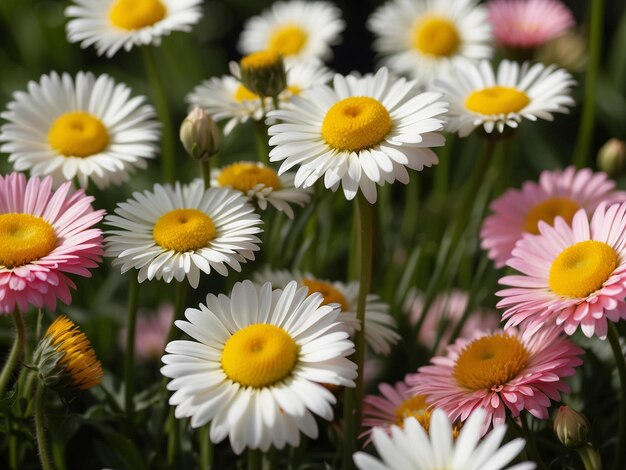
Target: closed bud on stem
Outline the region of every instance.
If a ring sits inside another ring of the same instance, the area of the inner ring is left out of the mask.
[[[583,71],[587,62],[587,42],[586,35],[579,31],[575,30],[570,31],[549,41],[540,48],[537,55],[537,59],[542,62],[548,64],[553,63],[571,72],[577,73]]]
[[[262,97],[277,97],[286,87],[287,82],[285,66],[281,56],[273,51],[260,51],[245,56],[240,62],[241,81],[244,86],[251,91]]]
[[[554,420],[553,429],[559,440],[565,447],[576,448],[585,445],[588,440],[589,423],[586,417],[580,413],[567,406],[561,406],[558,411]]]
[[[221,134],[217,125],[202,107],[195,106],[182,123],[180,129],[180,139],[187,153],[192,159],[200,161],[207,161],[218,152],[221,139]]]
[[[600,455],[598,451],[592,445],[588,444],[578,448],[576,450],[584,464],[586,470],[602,470],[602,464]]]
[[[598,152],[597,159],[598,167],[612,178],[618,177],[624,173],[626,169],[626,142],[620,140],[615,138],[612,138],[605,143]]]

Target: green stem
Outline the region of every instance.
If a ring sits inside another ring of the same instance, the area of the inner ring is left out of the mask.
[[[254,449],[248,449],[248,465],[247,470],[262,470],[262,454],[260,450]]]
[[[256,121],[255,119],[254,123],[256,131],[255,135],[256,137],[256,141],[258,157],[259,161],[269,166],[269,150],[270,152],[269,140],[267,132],[267,128],[265,124],[262,120]]]
[[[361,414],[363,391],[363,371],[365,351],[365,313],[366,297],[370,290],[372,274],[373,228],[373,214],[374,206],[368,202],[363,193],[358,191],[357,198],[359,236],[361,252],[360,279],[357,307],[357,317],[361,329],[355,333],[355,350],[354,359],[357,365],[356,389],[346,388],[344,407],[345,444],[342,468],[349,469],[354,467],[352,456],[357,447],[357,438],[360,433],[361,425]]]
[[[211,186],[211,177],[210,160],[207,159],[206,161],[201,161],[201,164],[203,176],[205,190],[210,188]]]
[[[586,444],[576,449],[576,450],[584,465],[586,470],[602,470],[602,465],[601,458],[599,453],[594,447],[589,444]]]
[[[168,416],[167,425],[168,442],[167,445],[167,462],[170,468],[175,468],[174,466],[176,459],[177,454],[180,447],[180,434],[179,423],[175,416],[174,412],[174,408],[171,408]]]
[[[280,104],[279,101],[278,96],[272,96],[272,101],[274,108],[274,109],[278,110],[280,108]]]
[[[52,470],[53,468],[50,457],[48,452],[45,434],[45,421],[44,398],[45,389],[39,381],[37,384],[35,396],[35,423],[36,439],[39,453],[39,457],[41,465],[44,470]]]
[[[209,433],[210,427],[210,423],[201,427],[198,431],[199,449],[200,447],[199,458],[199,468],[202,470],[207,470],[212,468],[213,462],[213,453],[214,455],[213,443],[211,442]]]
[[[608,339],[614,355],[619,376],[620,384],[619,422],[618,441],[616,447],[615,460],[613,466],[613,470],[620,470],[626,467],[626,454],[624,451],[626,448],[626,360],[622,351],[619,340],[619,334],[617,328],[612,322],[608,322]]]
[[[16,333],[13,345],[9,355],[0,375],[0,399],[4,397],[10,380],[15,369],[22,356],[24,348],[26,334],[24,320],[22,315],[16,307],[12,314],[16,329]]]
[[[526,447],[530,456],[537,464],[540,469],[544,470],[548,470],[548,468],[542,459],[537,449],[533,434],[531,430],[530,430],[526,421],[526,417],[523,413],[519,418],[523,434],[526,441]]]
[[[447,141],[445,146],[440,148],[438,155],[439,163],[434,169],[434,182],[433,193],[434,199],[438,202],[444,201],[448,195],[448,191],[450,172],[450,157],[453,143],[454,143],[455,134],[449,134],[447,137]]]
[[[146,66],[149,82],[152,89],[152,93],[159,119],[163,127],[162,132],[162,177],[165,182],[173,183],[176,178],[176,166],[174,148],[174,138],[173,129],[166,91],[161,77],[158,70],[153,48],[149,45],[142,48],[144,52],[144,61]]]
[[[127,425],[127,433],[131,432],[133,428],[134,414],[134,403],[135,383],[134,379],[136,326],[139,286],[136,276],[130,275],[128,307],[126,349],[124,362],[125,384],[125,406]]]
[[[582,115],[576,144],[573,158],[573,162],[576,167],[581,168],[585,167],[590,153],[593,134],[593,130],[595,118],[595,99],[602,42],[603,24],[603,0],[592,0],[591,5],[589,33],[589,47],[588,60],[586,71],[585,85],[583,107]]]

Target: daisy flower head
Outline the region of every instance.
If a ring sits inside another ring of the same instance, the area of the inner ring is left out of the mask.
[[[499,426],[481,440],[481,427],[485,414],[484,410],[478,409],[471,414],[461,430],[457,439],[453,441],[453,426],[443,410],[435,410],[432,415],[429,432],[425,431],[416,418],[407,417],[403,427],[392,425],[390,433],[380,428],[374,428],[372,438],[380,459],[363,452],[356,452],[352,458],[359,470],[404,470],[410,468],[422,470],[437,470],[445,468],[451,470],[480,470],[484,468],[495,470],[506,468],[510,470],[531,470],[535,468],[535,463],[525,462],[506,467],[520,452],[524,448],[525,441],[519,437],[500,447],[507,429],[506,425]]]
[[[281,54],[287,64],[315,59],[325,60],[332,57],[331,46],[340,42],[340,34],[345,26],[339,9],[330,2],[320,1],[307,2],[300,0],[287,1],[278,1],[260,15],[251,18],[246,22],[237,47],[243,55],[262,50],[269,50]]]
[[[478,5],[476,0],[391,0],[376,10],[368,20],[368,27],[376,36],[373,47],[382,57],[382,63],[395,73],[408,76],[415,79],[423,86],[429,85],[435,78],[447,75],[454,64],[464,64],[490,58],[492,54],[491,39],[491,28],[487,19],[487,12],[484,6]]]
[[[294,173],[287,172],[279,176],[276,171],[269,166],[259,162],[249,162],[243,161],[234,163],[222,168],[212,170],[212,176],[211,187],[229,187],[244,194],[262,210],[266,209],[269,203],[278,210],[285,213],[291,220],[295,216],[290,204],[296,204],[302,207],[310,201],[312,188],[303,189],[294,187]]]
[[[292,98],[290,109],[271,110],[267,116],[280,122],[269,127],[270,145],[274,146],[270,153],[270,161],[281,161],[280,174],[299,164],[295,179],[296,187],[310,187],[323,176],[325,187],[336,191],[341,183],[346,199],[353,199],[360,189],[371,204],[377,200],[376,184],[381,185],[397,180],[405,184],[409,181],[408,168],[419,171],[438,162],[437,157],[430,147],[445,145],[444,137],[436,132],[443,129],[442,115],[448,110],[439,93],[430,92],[418,94],[414,81],[390,78],[386,68],[382,68],[375,75],[369,74],[363,77],[335,75],[332,87],[320,86],[309,89]]]
[[[174,279],[181,283],[186,277],[192,287],[197,289],[201,271],[208,274],[213,269],[225,277],[228,273],[227,266],[239,272],[243,263],[254,258],[254,252],[259,250],[260,239],[255,235],[263,230],[257,226],[262,223],[259,216],[243,195],[228,188],[211,188],[205,191],[202,181],[198,180],[188,185],[155,185],[153,191],[135,192],[131,198],[116,207],[115,213],[105,217],[105,224],[115,228],[106,232],[106,255],[115,258],[112,265],[121,265],[122,273],[134,268],[138,270],[138,281],[161,279],[168,283]]]
[[[458,132],[459,136],[465,137],[477,128],[482,128],[486,134],[490,135],[495,132],[499,134],[504,133],[506,128],[517,128],[524,117],[534,122],[538,118],[553,121],[553,113],[568,113],[568,107],[574,106],[574,99],[569,95],[570,87],[576,83],[570,74],[562,69],[537,63],[531,65],[527,62],[520,65],[514,61],[502,60],[495,71],[487,60],[475,65],[469,63],[463,67],[457,67],[448,80],[436,80],[433,86],[444,93],[450,104],[450,110],[448,114],[448,129],[452,132]]]
[[[404,309],[410,316],[410,324],[416,326],[422,315],[427,315],[421,327],[417,338],[419,343],[426,348],[431,349],[437,345],[436,354],[443,354],[458,323],[464,315],[469,299],[468,292],[456,289],[441,293],[435,297],[427,313],[424,312],[424,300],[422,296],[414,292],[409,295]],[[470,312],[464,322],[459,334],[461,337],[470,335],[477,330],[489,330],[497,328],[500,323],[500,316],[493,311],[487,309],[477,308]]]
[[[575,21],[572,13],[560,0],[490,0],[487,5],[489,13],[489,20],[492,26],[495,40],[502,45],[515,48],[535,48],[544,44],[550,40],[559,36],[575,25]]]
[[[65,16],[71,19],[66,26],[68,41],[72,43],[79,42],[82,48],[94,45],[98,55],[105,55],[110,58],[121,49],[128,51],[135,46],[160,45],[161,38],[175,31],[189,32],[192,26],[198,22],[202,16],[202,0],[73,0],[72,4],[65,9]]]
[[[270,283],[258,286],[249,281],[234,284],[231,297],[208,294],[205,305],[185,310],[186,321],[176,321],[176,325],[192,338],[167,344],[162,375],[172,379],[166,387],[175,392],[168,402],[176,407],[176,418],[190,417],[194,428],[210,423],[210,438],[215,444],[228,436],[234,452],[240,454],[245,448],[267,450],[272,446],[280,450],[287,444],[298,447],[301,432],[315,440],[319,432],[314,415],[332,421],[335,398],[322,384],[331,384],[354,387],[357,366],[346,358],[354,351],[354,346],[338,321],[339,312],[335,307],[324,306],[321,294],[308,295],[307,288],[298,288],[295,282],[289,283],[284,290],[272,290]]]
[[[570,225],[575,213],[582,208],[590,216],[601,201],[620,202],[626,200],[626,193],[615,190],[615,183],[602,172],[594,172],[588,168],[578,170],[574,167],[569,167],[563,170],[543,171],[538,182],[528,181],[523,184],[521,190],[511,188],[491,203],[492,214],[485,219],[480,234],[482,248],[488,251],[489,258],[493,260],[497,268],[502,268],[510,257],[516,243],[524,233],[539,234],[539,220],[552,225],[557,215]]]
[[[103,189],[112,184],[120,184],[129,180],[129,175],[136,169],[144,169],[148,166],[146,160],[154,157],[160,136],[159,123],[154,119],[155,112],[153,107],[145,103],[145,96],[130,97],[131,91],[125,84],[117,84],[106,74],[96,77],[91,73],[79,72],[75,79],[65,73],[59,76],[55,71],[47,75],[43,75],[38,83],[33,81],[28,83],[28,92],[16,92],[1,117],[8,121],[0,129],[0,151],[9,153],[9,160],[17,171],[30,171],[31,175],[46,176],[50,174],[58,185],[63,181],[77,179],[81,186],[86,187],[90,179],[98,188]]]
[[[382,383],[378,385],[379,395],[366,395],[363,399],[363,425],[366,429],[362,436],[368,436],[364,448],[371,440],[371,435],[374,428],[381,428],[390,432],[393,425],[402,427],[406,418],[414,417],[427,432],[428,430],[432,411],[426,402],[426,397],[422,395],[417,395],[411,391],[410,386],[403,380],[393,385]]]
[[[607,320],[615,322],[626,318],[626,222],[626,203],[609,205],[603,202],[597,206],[590,220],[584,209],[577,210],[570,225],[561,217],[556,217],[553,226],[539,221],[539,235],[525,234],[517,243],[507,264],[521,274],[502,277],[499,283],[510,287],[495,293],[501,298],[497,306],[506,309],[502,318],[507,320],[506,328],[524,323],[528,335],[532,335],[547,322],[555,323],[563,328],[566,334],[571,335],[580,327],[585,336],[590,337],[595,335],[602,339],[606,338],[608,326]]]
[[[68,305],[71,301],[70,288],[77,288],[67,274],[90,277],[89,269],[97,266],[103,252],[101,231],[94,227],[103,217],[105,211],[92,209],[93,197],[85,195],[82,190],[72,192],[71,183],[67,182],[53,192],[51,177],[40,179],[34,176],[29,179],[19,172],[4,176],[0,175],[0,312],[9,314],[17,307],[24,313],[30,305],[39,308],[45,307],[55,310],[57,298]]]
[[[569,385],[562,379],[575,373],[574,367],[583,364],[579,356],[584,352],[560,332],[559,328],[541,329],[530,337],[515,329],[499,330],[492,332],[475,332],[472,337],[459,339],[447,348],[447,355],[431,358],[431,364],[418,369],[418,373],[410,376],[407,381],[411,385],[413,393],[426,395],[428,404],[445,410],[451,419],[465,421],[474,409],[481,408],[486,410],[486,418],[483,424],[483,432],[487,431],[492,423],[494,427],[504,424],[507,411],[515,418],[525,409],[538,419],[549,419],[548,409],[552,401],[559,401],[561,392],[569,392]]]
[[[360,323],[357,317],[357,311],[359,283],[355,282],[345,283],[320,279],[308,273],[291,272],[284,270],[273,271],[268,268],[254,273],[254,280],[258,283],[270,282],[274,288],[283,288],[292,280],[298,281],[298,285],[306,287],[310,293],[320,293],[323,297],[325,305],[335,304],[339,306],[341,314],[338,319],[343,323],[352,337],[360,328]],[[397,331],[396,322],[389,312],[389,306],[381,300],[379,296],[374,294],[368,294],[366,298],[365,313],[365,340],[367,344],[376,354],[387,355],[391,352],[391,346],[397,343],[401,338]]]

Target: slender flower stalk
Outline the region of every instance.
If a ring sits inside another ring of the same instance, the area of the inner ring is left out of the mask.
[[[212,468],[213,464],[213,460],[214,450],[212,441],[210,439],[209,431],[211,426],[208,424],[199,429],[197,434],[198,438],[200,451],[199,452],[199,469],[208,469]]]
[[[523,413],[519,419],[521,423],[521,427],[522,433],[526,441],[526,448],[530,456],[537,464],[540,470],[548,470],[548,468],[543,460],[542,461],[541,455],[538,451],[534,438],[534,434],[527,424],[526,417]]]
[[[205,190],[210,188],[211,186],[211,177],[210,160],[205,160],[207,161],[200,161],[201,165]]]
[[[357,447],[356,441],[361,429],[361,424],[363,389],[363,374],[365,339],[365,312],[366,298],[371,286],[373,245],[373,220],[374,206],[368,202],[364,194],[360,191],[357,196],[358,228],[359,244],[361,249],[360,266],[359,293],[357,307],[357,318],[361,326],[360,330],[355,333],[355,351],[354,360],[357,365],[358,374],[355,389],[346,388],[344,404],[344,422],[345,430],[344,443],[343,468],[353,468],[352,455]]]
[[[135,386],[134,377],[136,326],[138,303],[139,284],[135,276],[131,276],[129,287],[128,312],[127,319],[127,331],[125,357],[125,407],[127,422],[127,430],[130,434],[133,428],[134,414],[134,400]]]
[[[269,154],[270,150],[268,133],[267,132],[267,128],[263,120],[254,121],[256,133],[256,141],[258,157],[259,161],[269,166]],[[266,111],[263,111],[264,116]]]
[[[37,385],[34,402],[35,402],[35,424],[36,438],[40,463],[44,470],[53,470],[53,468],[47,446],[45,434],[45,421],[44,396],[45,388],[41,382],[38,382]]]
[[[176,166],[174,148],[174,136],[167,96],[163,82],[158,70],[153,50],[151,46],[146,46],[142,48],[144,53],[144,60],[158,116],[163,127],[162,138],[162,177],[164,182],[174,183],[176,177]]]
[[[16,307],[13,311],[12,315],[16,328],[16,332],[13,345],[8,358],[0,374],[0,399],[4,397],[10,379],[19,361],[22,356],[25,344],[25,326],[23,317],[18,308]]]
[[[616,327],[613,323],[609,323],[608,328],[608,339],[615,358],[619,376],[620,384],[620,393],[621,393],[619,409],[619,427],[618,440],[615,449],[616,449],[613,467],[614,470],[624,469],[626,462],[626,454],[623,452],[626,447],[626,361],[621,348],[619,340],[619,334]]]
[[[582,168],[588,165],[588,158],[590,152],[595,116],[597,78],[598,74],[602,43],[603,23],[603,17],[604,13],[603,0],[591,0],[590,5],[589,49],[587,68],[582,115],[576,144],[573,159],[573,163],[577,168]]]

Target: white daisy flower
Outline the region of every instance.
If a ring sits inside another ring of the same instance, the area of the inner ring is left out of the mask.
[[[434,78],[445,76],[454,64],[462,64],[490,58],[493,52],[491,30],[486,7],[477,4],[477,0],[392,0],[377,9],[368,20],[368,27],[376,36],[373,47],[382,57],[382,63],[398,74],[406,75],[417,80],[420,85],[429,85]]]
[[[505,468],[520,452],[524,446],[524,440],[520,438],[515,439],[500,447],[507,429],[506,425],[498,426],[481,440],[481,427],[485,418],[485,411],[478,407],[465,422],[458,437],[454,441],[452,425],[443,410],[439,409],[434,410],[430,422],[428,434],[414,416],[405,419],[403,427],[392,425],[389,433],[383,428],[373,428],[372,439],[380,458],[380,460],[364,452],[356,452],[353,457],[354,462],[359,470],[404,470],[410,468],[422,470],[479,470],[483,469],[498,470]],[[522,462],[507,468],[511,470],[531,470],[535,468],[535,464],[531,462]]]
[[[1,117],[9,122],[0,127],[0,151],[10,153],[9,160],[17,171],[27,171],[36,176],[52,176],[56,185],[76,178],[81,186],[86,187],[90,179],[99,189],[128,181],[130,172],[147,167],[147,159],[154,158],[160,134],[153,107],[144,103],[145,96],[130,97],[131,89],[123,84],[116,84],[112,78],[105,74],[96,78],[92,73],[79,72],[74,81],[69,74],[58,75],[55,71],[43,76],[38,83],[33,81],[28,83],[28,92],[16,92]]]
[[[312,189],[299,189],[294,187],[294,173],[285,173],[279,176],[272,168],[259,162],[249,162],[244,161],[234,163],[219,169],[212,169],[211,174],[212,178],[211,187],[229,187],[243,193],[263,211],[267,208],[268,202],[278,210],[283,212],[292,220],[295,215],[289,203],[297,204],[302,207],[309,202],[312,194]]]
[[[238,44],[240,52],[245,55],[262,50],[270,50],[281,54],[287,64],[299,61],[305,61],[316,58],[326,60],[332,57],[330,46],[340,42],[340,34],[346,24],[340,19],[341,12],[335,5],[324,1],[309,2],[298,0],[286,2],[277,2],[259,16],[252,17],[246,22]]]
[[[324,301],[324,305],[339,304],[341,314],[338,319],[345,324],[351,336],[360,330],[360,323],[357,317],[357,310],[359,286],[358,282],[343,283],[338,281],[331,281],[319,279],[307,273],[291,272],[284,270],[272,271],[269,267],[254,273],[254,280],[258,283],[270,282],[273,288],[284,288],[290,281],[295,280],[301,286],[307,287],[310,293],[316,292],[322,294]],[[381,300],[379,296],[374,294],[368,294],[366,298],[365,313],[365,341],[376,354],[388,355],[391,351],[391,346],[397,343],[401,337],[397,332],[396,322],[389,312],[389,306]]]
[[[227,265],[239,272],[241,268],[240,264],[254,259],[254,252],[259,250],[260,239],[254,235],[263,231],[258,226],[262,222],[246,198],[238,192],[225,188],[211,188],[205,191],[201,181],[196,181],[189,185],[182,186],[177,182],[175,186],[155,184],[153,191],[135,192],[132,198],[118,205],[114,215],[107,215],[104,223],[117,228],[106,232],[106,255],[116,258],[112,264],[121,266],[122,273],[134,268],[138,269],[138,282],[157,278],[169,283],[174,279],[180,282],[186,277],[193,288],[197,288],[201,271],[209,274],[212,269],[224,276],[228,275]]]
[[[239,73],[239,65],[233,62],[230,66],[234,76],[214,77],[201,83],[185,98],[188,103],[202,107],[217,121],[228,119],[223,131],[226,136],[238,125],[245,123],[248,119],[261,120],[264,114],[260,97],[245,87],[238,79]],[[294,64],[287,68],[287,87],[284,92],[278,98],[286,105],[292,97],[313,86],[327,83],[332,77],[330,70],[316,60],[310,62]],[[268,97],[264,101],[264,108],[268,110],[273,109],[272,99]]]
[[[188,321],[177,321],[176,325],[191,337],[192,341],[182,340],[170,342],[162,359],[166,365],[160,369],[163,375],[172,379],[166,387],[175,392],[168,402],[176,407],[175,414],[177,418],[191,417],[191,427],[197,428],[210,422],[210,440],[216,444],[228,436],[234,452],[239,454],[246,448],[266,451],[272,446],[280,450],[287,444],[298,447],[301,432],[314,439],[319,435],[314,415],[332,421],[335,396],[321,384],[330,384],[353,387],[357,366],[346,358],[355,350],[337,319],[339,312],[334,307],[324,306],[321,294],[308,295],[306,288],[297,289],[296,282],[289,283],[284,290],[272,290],[271,285],[256,286],[249,281],[235,283],[230,297],[207,294],[206,305],[200,304],[199,309],[187,308],[185,315]]]
[[[278,173],[280,174],[299,164],[295,180],[296,187],[310,187],[323,176],[325,186],[335,191],[341,182],[346,199],[353,199],[360,188],[370,204],[377,200],[376,184],[392,183],[397,180],[405,184],[410,180],[406,168],[419,170],[437,163],[437,157],[430,147],[444,145],[444,137],[436,132],[443,129],[443,122],[440,118],[446,111],[446,104],[440,100],[441,94],[432,92],[418,94],[414,81],[388,78],[387,68],[382,68],[376,74],[363,77],[334,75],[333,89],[327,86],[314,87],[292,98],[292,108],[270,111],[267,116],[283,122],[269,127],[270,144],[275,146],[270,153],[270,161],[283,161]]]
[[[446,98],[450,103],[448,127],[451,132],[458,132],[459,136],[464,137],[481,125],[488,135],[495,130],[499,133],[503,133],[506,127],[517,128],[523,117],[534,122],[538,118],[553,121],[553,113],[568,113],[568,107],[574,105],[574,101],[570,95],[570,87],[576,84],[570,73],[553,65],[547,67],[539,63],[533,64],[525,63],[521,64],[503,59],[495,72],[488,61],[483,61],[477,65],[469,65],[458,67],[448,81],[443,80],[434,82],[435,87],[446,94]]]
[[[66,8],[65,16],[72,19],[66,25],[68,42],[80,42],[82,49],[94,45],[98,54],[111,57],[122,48],[128,52],[133,46],[151,45],[158,46],[163,36],[167,36],[173,31],[190,31],[192,25],[196,24],[202,16],[202,0],[73,0],[73,4]]]

